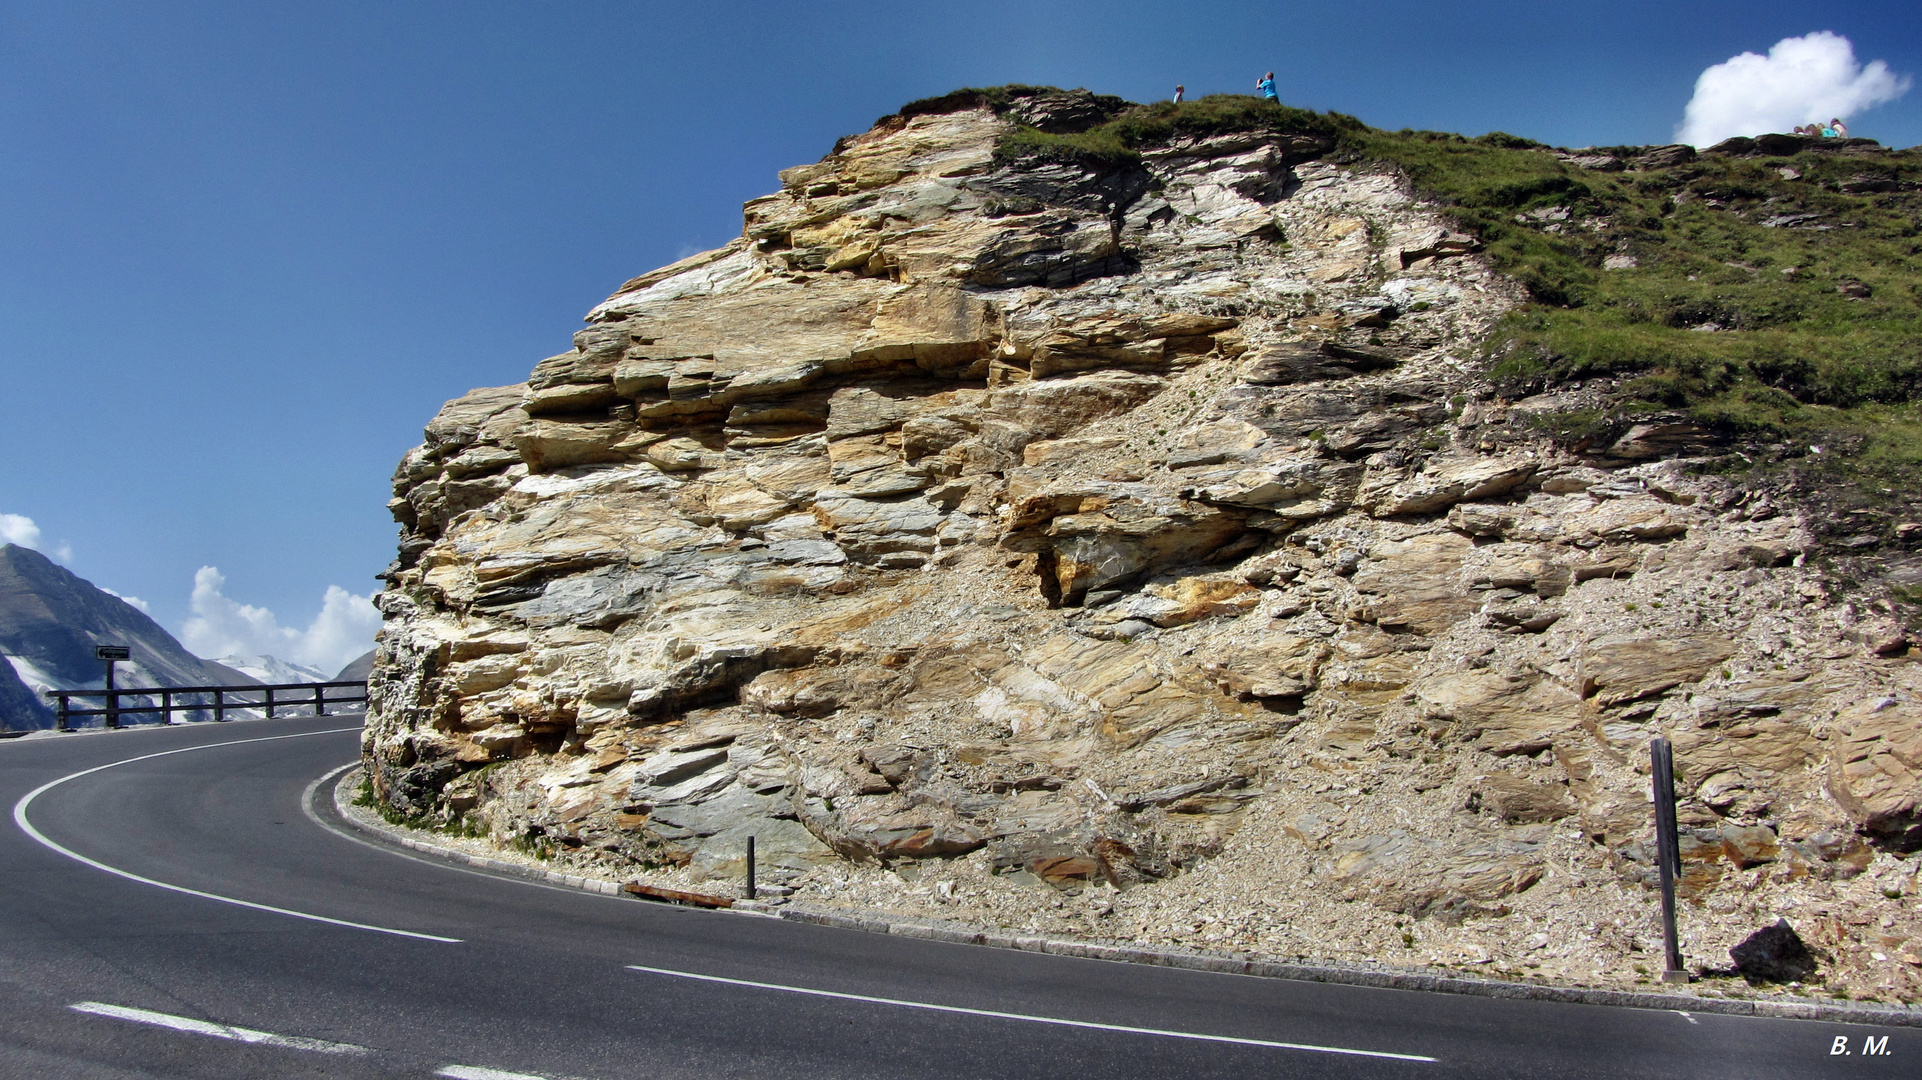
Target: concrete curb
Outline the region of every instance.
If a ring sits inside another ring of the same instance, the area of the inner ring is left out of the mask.
[[[908,937],[1068,956],[1246,976],[1526,1000],[1922,1028],[1922,1009],[1905,1006],[1868,1006],[1827,1002],[1813,999],[1757,1000],[1704,997],[1688,994],[1580,988],[1437,974],[1386,967],[1268,961],[1198,951],[1142,948],[1073,940],[977,931],[963,924],[897,921],[792,904],[779,910],[780,918],[826,926]]]
[[[1482,997],[1885,1026],[1922,1027],[1922,1008],[1906,1006],[1870,1006],[1800,998],[1761,1000],[1703,997],[1691,994],[1582,988],[1438,974],[1382,965],[1290,963],[1191,950],[1145,948],[980,930],[963,923],[881,917],[799,904],[776,906],[753,901],[736,901],[735,911],[821,926],[927,940],[1214,973]],[[622,896],[618,883],[537,870],[505,861],[475,856],[407,835],[402,827],[368,821],[349,811],[349,780],[360,776],[357,768],[344,774],[334,787],[335,808],[349,824],[412,849],[462,864],[612,896]]]

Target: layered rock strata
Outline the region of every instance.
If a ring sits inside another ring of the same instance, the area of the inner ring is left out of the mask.
[[[1779,913],[1802,925],[1838,980],[1909,998],[1920,988],[1913,852],[1922,841],[1922,695],[1900,625],[1805,566],[1813,540],[1794,516],[1660,452],[1660,432],[1637,430],[1581,459],[1556,450],[1528,421],[1554,402],[1500,401],[1478,377],[1475,344],[1525,297],[1390,169],[1330,162],[1317,138],[1257,133],[1178,139],[1110,167],[996,157],[1013,117],[983,108],[885,120],[749,204],[740,240],[629,281],[521,385],[477,390],[445,406],[395,475],[402,555],[390,571],[364,756],[387,806],[621,872],[727,879],[754,835],[765,867],[802,890],[1048,928],[1285,953],[1541,965],[1587,980],[1624,978],[1653,940],[1646,742],[1661,733],[1677,744],[1693,955],[1711,957]]]

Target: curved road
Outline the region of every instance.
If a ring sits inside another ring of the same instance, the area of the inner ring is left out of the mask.
[[[605,897],[431,863],[348,835],[324,798],[310,808],[340,832],[315,824],[300,804],[314,780],[356,759],[355,717],[320,717],[0,742],[0,806],[14,812],[0,828],[0,1078],[471,1077],[623,1078],[1164,1077],[1667,1077],[1796,1078],[1918,1075],[1922,1031],[1502,1000],[1205,974],[923,941]]]

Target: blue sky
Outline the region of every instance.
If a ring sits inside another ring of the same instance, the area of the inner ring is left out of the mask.
[[[776,169],[808,161],[905,101],[966,85],[1047,82],[1151,101],[1173,90],[1244,92],[1271,68],[1288,103],[1349,112],[1376,126],[1511,132],[1563,145],[1669,142],[1704,68],[1789,37],[1830,29],[1901,74],[1922,73],[1922,5],[1770,3],[979,3],[968,5],[745,3],[124,2],[0,0],[0,450],[0,512],[33,519],[48,551],[70,544],[69,566],[100,585],[144,598],[163,625],[183,627],[200,566],[219,567],[225,598],[273,611],[280,627],[306,628],[330,585],[365,595],[392,554],[394,530],[383,507],[390,470],[441,402],[472,387],[519,381],[537,359],[564,349],[582,313],[628,277],[737,234],[740,202],[774,189]],[[1922,142],[1922,92],[1860,115],[1854,130],[1901,147]]]

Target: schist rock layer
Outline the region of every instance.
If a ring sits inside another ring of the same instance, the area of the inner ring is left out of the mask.
[[[1846,592],[1814,564],[1822,542],[1801,513],[1700,465],[1721,451],[1688,423],[1661,416],[1576,448],[1533,421],[1561,397],[1505,399],[1488,380],[1481,342],[1531,295],[1479,254],[1482,242],[1390,165],[1343,153],[1327,124],[1164,132],[1124,154],[1011,152],[1012,133],[1088,131],[1130,107],[1082,92],[1029,89],[996,97],[958,93],[886,118],[748,204],[739,240],[628,281],[520,385],[476,390],[444,407],[395,475],[401,556],[389,570],[363,750],[373,795],[386,812],[609,873],[726,888],[754,836],[765,877],[815,898],[1119,938],[1278,954],[1493,966],[1592,982],[1633,981],[1636,963],[1658,967],[1646,743],[1660,733],[1676,744],[1691,955],[1725,966],[1727,947],[1785,914],[1836,979],[1910,999],[1919,992],[1913,851],[1922,843],[1922,698],[1894,609]],[[1695,154],[1662,148],[1566,168],[1665,169]]]

